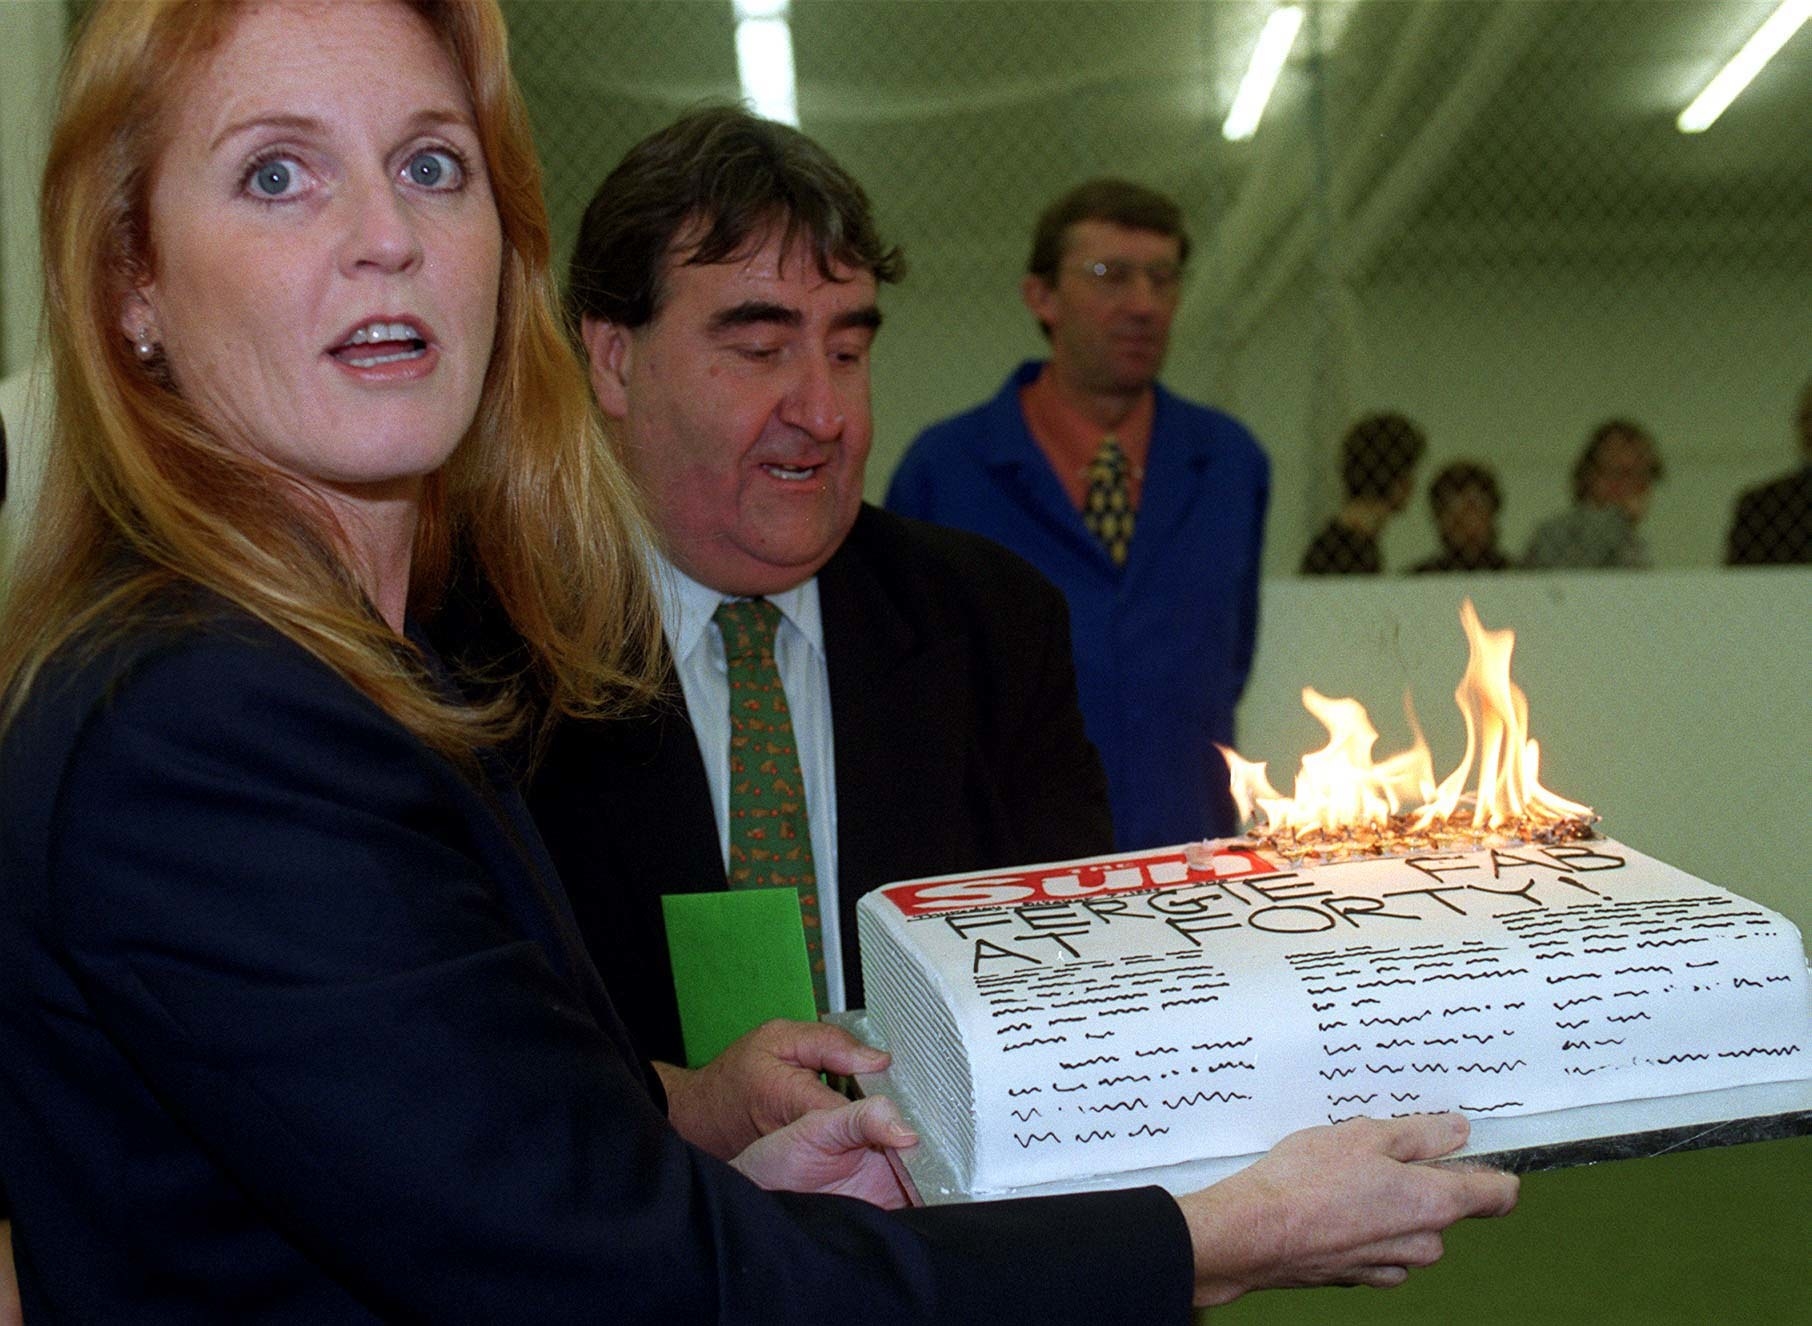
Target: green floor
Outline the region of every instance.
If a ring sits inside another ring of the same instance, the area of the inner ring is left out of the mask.
[[[1539,1323],[1658,1323],[1812,1324],[1812,1136],[1525,1176],[1518,1210],[1500,1222],[1470,1222],[1449,1234],[1445,1258],[1395,1290],[1337,1289],[1256,1293],[1211,1314],[1215,1326],[1267,1326],[1271,1323],[1455,1323],[1464,1326]]]

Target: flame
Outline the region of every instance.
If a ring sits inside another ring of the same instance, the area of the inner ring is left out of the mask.
[[[1229,748],[1221,748],[1233,773],[1232,791],[1244,819],[1252,820],[1255,805],[1272,827],[1335,830],[1361,824],[1385,825],[1415,797],[1419,806],[1436,796],[1431,759],[1418,728],[1416,745],[1379,763],[1371,757],[1378,735],[1363,705],[1352,698],[1329,698],[1309,686],[1302,690],[1302,703],[1322,724],[1330,737],[1325,747],[1303,756],[1291,798],[1285,798],[1269,784],[1265,764],[1247,761]]]
[[[1593,819],[1592,809],[1553,793],[1539,783],[1539,744],[1528,735],[1528,705],[1524,692],[1509,679],[1514,632],[1484,628],[1469,598],[1460,610],[1469,648],[1468,668],[1454,694],[1466,726],[1466,751],[1458,767],[1436,786],[1431,756],[1407,693],[1404,708],[1415,740],[1410,747],[1379,762],[1371,754],[1379,737],[1362,703],[1350,698],[1331,698],[1305,686],[1302,703],[1328,730],[1328,744],[1302,757],[1291,798],[1282,796],[1269,782],[1264,763],[1249,761],[1230,748],[1220,747],[1231,772],[1232,793],[1244,819],[1251,824],[1257,811],[1266,831],[1316,839],[1364,827],[1421,833],[1463,824],[1480,831],[1539,832],[1557,825]],[[1478,769],[1477,787],[1469,796],[1465,788],[1476,761]]]

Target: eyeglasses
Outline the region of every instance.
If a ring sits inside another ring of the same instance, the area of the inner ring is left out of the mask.
[[[1169,261],[1155,261],[1143,264],[1121,259],[1105,259],[1075,263],[1072,268],[1100,289],[1119,295],[1129,292],[1140,273],[1148,281],[1154,296],[1165,299],[1175,298],[1179,293],[1184,273],[1181,264]]]

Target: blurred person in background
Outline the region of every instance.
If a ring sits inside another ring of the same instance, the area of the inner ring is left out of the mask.
[[[1801,461],[1796,469],[1744,492],[1737,501],[1726,541],[1726,561],[1728,565],[1812,564],[1812,380],[1808,381],[1798,399],[1795,421]]]
[[[1462,460],[1443,467],[1432,480],[1429,492],[1430,506],[1442,551],[1410,568],[1413,573],[1426,573],[1503,570],[1510,566],[1510,561],[1497,545],[1497,519],[1502,503],[1498,481],[1491,468],[1479,462]]]
[[[1239,832],[1221,745],[1233,745],[1235,711],[1250,672],[1257,631],[1262,540],[1270,488],[1269,460],[1245,426],[1228,414],[1182,399],[1159,383],[1191,247],[1175,201],[1136,182],[1099,178],[1053,201],[1038,218],[1020,294],[1050,346],[1050,359],[1020,364],[992,400],[927,429],[912,445],[892,478],[886,503],[894,511],[984,534],[1020,554],[1050,578],[1067,597],[1082,711],[1107,769],[1116,847],[1131,850]]]
[[[1663,479],[1664,470],[1653,435],[1638,423],[1622,418],[1605,421],[1592,431],[1570,475],[1574,505],[1541,523],[1532,534],[1522,564],[1531,569],[1570,568],[1648,568],[1653,559],[1639,528],[1648,510],[1654,486]]]
[[[1386,524],[1406,507],[1415,489],[1415,471],[1426,449],[1426,436],[1418,425],[1401,414],[1385,412],[1362,417],[1349,428],[1341,444],[1341,475],[1345,497],[1342,506],[1307,547],[1299,569],[1302,575],[1379,574],[1384,570],[1378,538]]]

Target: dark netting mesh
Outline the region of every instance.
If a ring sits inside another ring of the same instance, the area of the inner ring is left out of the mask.
[[[1173,329],[1165,382],[1246,420],[1274,462],[1266,569],[1293,573],[1332,521],[1348,556],[1372,556],[1387,573],[1450,560],[1676,566],[1807,556],[1807,465],[1800,395],[1812,373],[1812,133],[1812,34],[1802,29],[1712,130],[1684,136],[1674,116],[1773,9],[1773,0],[1477,0],[1371,0],[1314,4],[1256,137],[1230,144],[1218,132],[1269,4],[1034,0],[791,0],[800,122],[866,184],[888,237],[906,246],[910,278],[882,298],[889,324],[876,350],[873,496],[920,428],[992,394],[1015,363],[1044,349],[1018,293],[1034,219],[1047,202],[1083,179],[1112,173],[1150,184],[1181,203],[1195,246]],[[738,97],[731,0],[518,1],[505,6],[547,166],[550,204],[564,246],[595,183],[630,144],[697,101]],[[1348,512],[1345,448],[1357,425],[1375,414],[1412,419],[1426,441],[1404,501]],[[1432,478],[1462,460],[1492,474],[1485,550],[1456,551],[1429,496]],[[1578,496],[1580,457],[1604,426],[1621,420],[1648,439],[1649,458],[1617,456],[1616,497]]]

